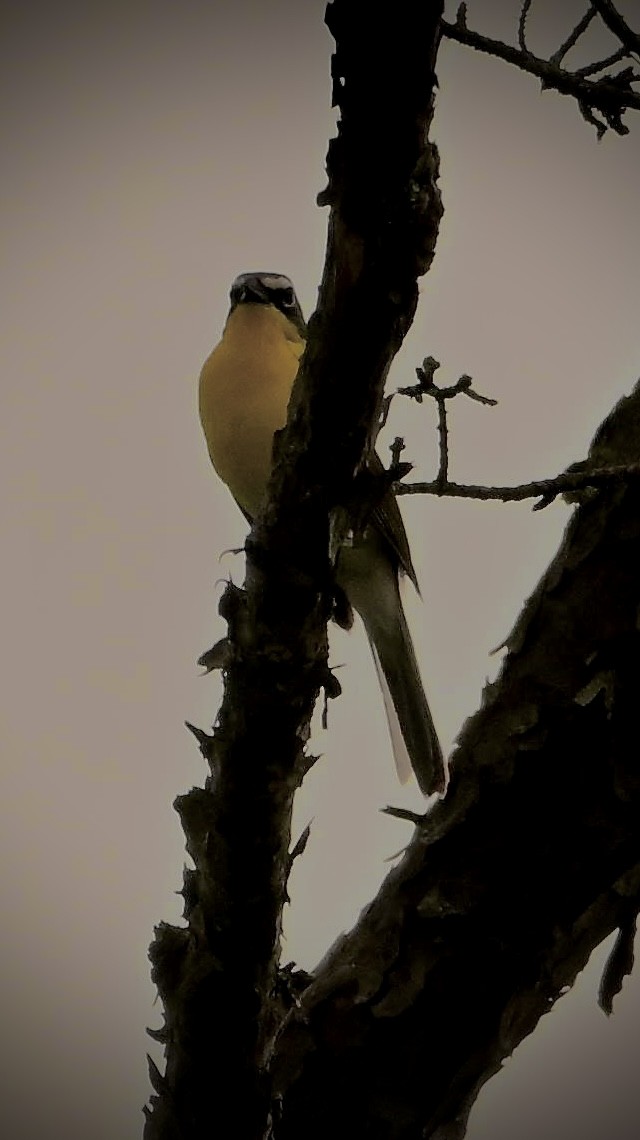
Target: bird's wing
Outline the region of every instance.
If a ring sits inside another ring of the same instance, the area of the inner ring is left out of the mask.
[[[372,522],[383,536],[394,554],[400,568],[408,575],[419,594],[420,592],[415,569],[412,561],[408,539],[396,497],[390,490],[384,496],[374,509],[372,513]],[[374,450],[368,461],[369,470],[375,475],[381,474],[384,469],[382,462]]]

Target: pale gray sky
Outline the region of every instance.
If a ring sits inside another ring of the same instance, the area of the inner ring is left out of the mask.
[[[325,0],[209,3],[200,0],[42,5],[27,2],[14,10],[0,50],[4,244],[0,475],[3,546],[2,770],[0,776],[2,883],[3,1132],[13,1140],[134,1139],[142,1130],[141,1106],[147,1096],[145,1024],[160,1024],[145,955],[154,922],[179,918],[183,839],[171,800],[205,775],[184,719],[209,727],[220,699],[218,680],[199,678],[194,659],[224,631],[216,610],[221,578],[242,578],[242,560],[220,553],[243,542],[244,520],[210,469],[196,414],[196,377],[225,320],[230,282],[239,271],[270,268],[292,276],[307,314],[314,304],[324,251],[326,212],[315,207],[334,118],[329,106],[331,40],[322,22]],[[469,371],[479,390],[500,400],[494,410],[463,400],[452,412],[452,477],[505,484],[549,475],[583,456],[598,422],[639,376],[638,322],[640,122],[626,140],[609,135],[599,144],[573,104],[498,62],[446,43],[440,52],[437,134],[445,212],[434,269],[423,283],[419,316],[390,380],[405,385],[425,354],[441,359],[444,382]],[[499,663],[491,656],[553,553],[570,513],[560,502],[536,515],[527,507],[414,500],[402,503],[425,599],[406,601],[436,721],[447,749]],[[311,748],[324,754],[299,796],[297,827],[314,818],[310,844],[294,875],[284,957],[311,968],[372,895],[409,832],[377,810],[388,803],[420,807],[418,791],[396,785],[382,706],[364,636],[337,632],[331,638],[345,696],[330,708],[330,731],[315,733]],[[628,981],[609,1022],[595,1007],[603,953],[483,1093],[471,1118],[470,1140],[630,1139],[636,1134],[640,980]],[[404,433],[417,478],[432,474],[436,442],[432,409],[401,408],[396,400],[388,434]],[[544,0],[531,30],[532,46],[552,49],[585,4]],[[517,4],[479,0],[469,4],[469,24],[500,34]]]

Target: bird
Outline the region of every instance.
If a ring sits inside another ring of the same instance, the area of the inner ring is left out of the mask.
[[[231,286],[229,311],[220,341],[205,360],[199,378],[199,414],[211,462],[250,524],[264,504],[271,469],[274,433],[285,426],[290,395],[305,345],[306,323],[291,280],[279,272],[253,271],[238,275]],[[339,549],[335,564],[336,594],[342,593],[364,623],[382,692],[397,772],[402,784],[414,773],[423,794],[444,793],[447,782],[446,766],[422,681],[400,594],[400,576],[406,575],[420,592],[407,537],[395,495],[389,490],[372,510],[362,533],[352,533]],[[383,471],[382,461],[372,449],[367,465],[374,475]]]

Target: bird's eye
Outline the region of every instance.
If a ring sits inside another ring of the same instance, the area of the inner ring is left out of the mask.
[[[290,288],[285,288],[279,291],[279,302],[284,307],[292,307],[295,303],[295,294],[293,288],[289,287]]]

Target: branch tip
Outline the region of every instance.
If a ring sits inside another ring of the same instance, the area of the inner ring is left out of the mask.
[[[614,945],[605,966],[599,988],[598,995],[598,1004],[604,1013],[608,1016],[613,1012],[613,1000],[621,990],[625,978],[631,974],[634,963],[634,944],[637,918],[635,912],[628,921],[619,927]]]
[[[419,814],[407,809],[388,805],[380,809],[381,813],[412,823],[418,827],[424,826],[426,814]]]
[[[531,6],[532,0],[524,0],[519,18],[518,27],[518,39],[519,45],[523,53],[528,54],[529,53],[526,41],[526,21]]]

